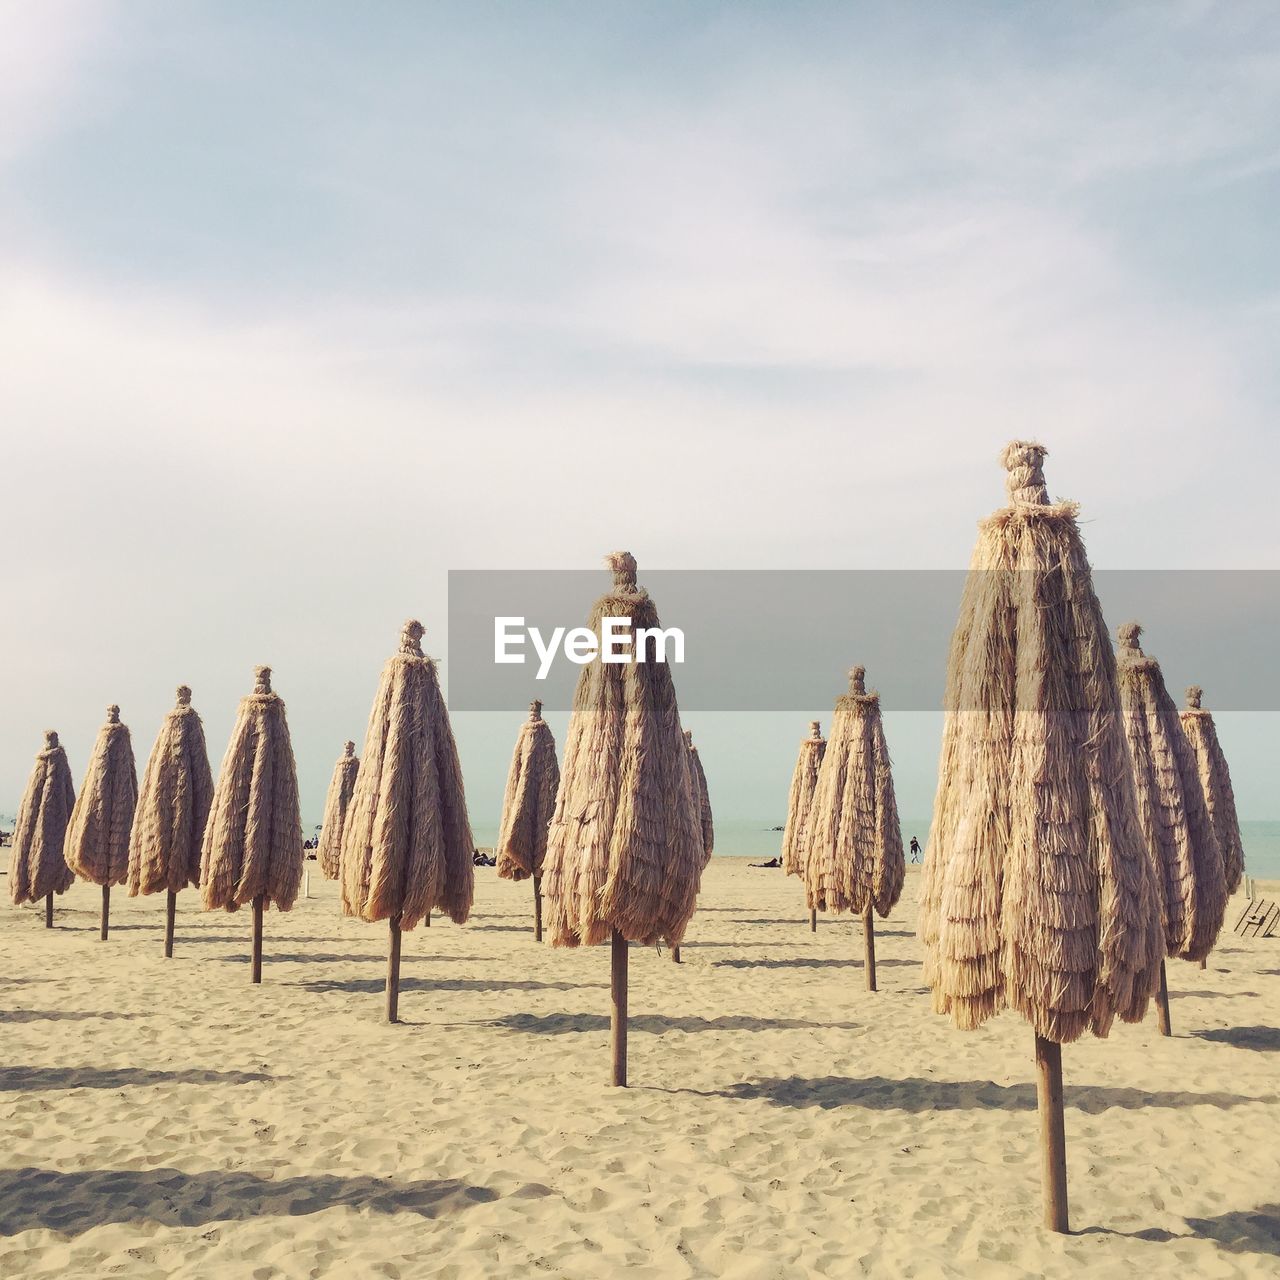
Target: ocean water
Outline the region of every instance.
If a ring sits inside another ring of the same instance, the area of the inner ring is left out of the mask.
[[[770,829],[775,824],[765,820],[717,818],[715,823],[716,855],[763,860],[779,855],[782,833]],[[1245,851],[1246,873],[1260,879],[1280,879],[1280,821],[1241,821],[1241,830]],[[923,847],[927,842],[929,819],[907,819],[902,821],[904,847],[915,834]],[[493,846],[497,836],[497,825],[476,824],[473,832],[479,846]]]

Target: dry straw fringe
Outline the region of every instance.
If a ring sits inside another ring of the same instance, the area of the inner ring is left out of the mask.
[[[258,897],[286,912],[293,906],[301,881],[303,866],[302,836],[295,763],[283,700],[271,690],[270,667],[255,668],[255,692],[242,699],[217,782],[202,845],[201,883],[204,908],[234,910]]]
[[[213,782],[201,718],[191,704],[191,689],[184,685],[177,689],[176,705],[164,719],[144,772],[130,838],[128,882],[130,896],[146,895],[162,891],[179,892],[188,885],[199,885],[202,840],[213,794]]]
[[[870,904],[881,917],[887,916],[900,897],[905,877],[905,863],[889,755],[883,731],[879,694],[866,692],[862,665],[849,671],[849,691],[837,700],[810,814],[810,834],[805,873],[807,901],[811,909],[837,913],[848,911],[861,914]]]
[[[458,756],[434,661],[424,656],[420,643],[424,627],[413,619],[404,624],[399,651],[385,664],[371,713],[356,784],[344,827],[341,860],[343,912],[370,922],[399,916],[402,929],[413,928],[430,910],[439,908],[458,924],[466,921],[473,901],[474,849]]]
[[[821,765],[827,744],[820,734],[820,721],[812,721],[810,725],[810,735],[801,742],[789,792],[787,817],[782,840],[781,861],[784,874],[804,877],[807,859],[806,849],[812,804]]]
[[[553,816],[560,776],[555,741],[549,726],[541,717],[542,703],[536,700],[530,704],[529,717],[521,727],[514,749],[507,781],[496,853],[496,870],[500,877],[518,881],[542,874],[547,848],[549,825]]]
[[[1041,1037],[1065,1044],[1088,1030],[1105,1037],[1114,1018],[1141,1020],[1158,977],[1161,949],[1158,897],[1138,818],[1117,686],[1115,662],[1072,503],[1050,503],[1042,471],[1043,445],[1015,441],[1002,452],[1011,504],[981,523],[950,652],[938,790],[923,877],[920,930],[934,1006],[962,1028],[973,1029],[1007,1006],[1022,1012]]]
[[[1167,955],[1195,961],[1207,957],[1223,924],[1227,895],[1224,866],[1206,804],[1196,756],[1185,735],[1174,702],[1166,690],[1159,663],[1139,648],[1140,625],[1133,621],[1120,627],[1118,664],[1125,728],[1133,763],[1139,814],[1162,903]]]
[[[699,818],[703,855],[702,865],[704,869],[713,855],[714,843],[714,822],[705,773],[701,764],[699,752],[692,740],[692,731],[685,730],[684,735],[689,755],[690,782],[695,812]]]
[[[628,940],[650,945],[662,939],[678,946],[695,907],[704,853],[700,825],[688,776],[689,764],[670,667],[649,652],[646,661],[604,664],[598,656],[583,668],[577,685],[565,748],[562,774],[543,877],[554,945],[593,945],[608,939],[615,928]],[[599,636],[603,617],[630,618],[633,629],[659,627],[658,612],[647,592],[636,585],[636,562],[628,552],[616,552],[605,559],[614,576],[613,589],[597,600],[587,624]]]
[[[9,871],[9,885],[13,902],[17,904],[36,902],[53,893],[61,894],[71,886],[75,878],[64,857],[65,836],[75,802],[74,788],[67,758],[56,731],[45,731],[45,747],[36,755],[36,762],[19,806],[13,837]]]
[[[356,755],[354,742],[347,741],[342,755],[335,765],[327,795],[317,856],[323,875],[330,880],[338,880],[341,874],[340,863],[343,834],[360,762]]]
[[[1193,685],[1186,690],[1186,707],[1180,714],[1183,730],[1195,756],[1201,785],[1214,834],[1223,862],[1225,891],[1228,896],[1239,888],[1244,868],[1244,852],[1229,769],[1220,746],[1212,713],[1201,706],[1202,689]]]
[[[105,886],[124,884],[128,878],[130,837],[138,795],[136,771],[129,730],[119,719],[119,707],[113,704],[107,708],[107,719],[97,737],[83,785],[72,812],[66,835],[65,860],[75,875],[96,884]]]

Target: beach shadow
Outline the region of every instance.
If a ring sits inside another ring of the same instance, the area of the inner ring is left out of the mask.
[[[1280,1204],[1269,1203],[1250,1210],[1229,1211],[1209,1218],[1185,1218],[1190,1232],[1173,1232],[1163,1228],[1151,1228],[1135,1232],[1122,1232],[1099,1226],[1084,1227],[1078,1234],[1112,1235],[1149,1242],[1168,1243],[1179,1240],[1209,1239],[1225,1250],[1236,1253],[1256,1253],[1266,1256],[1280,1256]]]
[[[864,968],[864,960],[846,957],[829,958],[800,957],[787,959],[731,959],[712,962],[714,967],[782,969],[789,968]],[[919,967],[919,961],[901,959],[881,958],[877,960],[877,969],[892,967]]]
[[[14,1011],[0,1011],[0,1023],[22,1023],[40,1021],[80,1021],[93,1019],[104,1020],[126,1020],[139,1018],[144,1015],[133,1013],[123,1013],[108,1011],[36,1010],[16,1010]]]
[[[628,1016],[628,1030],[661,1035],[669,1031],[697,1032],[716,1031],[762,1031],[808,1029],[861,1029],[860,1024],[848,1022],[815,1022],[788,1018],[768,1019],[742,1015],[723,1015],[712,1018],[693,1016],[668,1017],[660,1015],[643,1014]],[[610,1026],[609,1015],[590,1013],[575,1014],[561,1013],[542,1015],[516,1013],[492,1020],[487,1024],[512,1030],[541,1034],[557,1034],[606,1031]]]
[[[1192,1035],[1203,1040],[1227,1044],[1239,1048],[1265,1052],[1280,1052],[1280,1028],[1264,1026],[1248,1026],[1240,1027],[1192,1031]]]
[[[832,1109],[846,1107],[915,1113],[962,1110],[1034,1111],[1037,1105],[1036,1090],[1032,1083],[1004,1086],[988,1081],[940,1081],[909,1077],[896,1080],[878,1076],[859,1079],[833,1076],[814,1078],[797,1077],[767,1078],[740,1083],[725,1090],[714,1091],[716,1095],[743,1100],[759,1100],[783,1107]],[[1097,1114],[1112,1108],[1135,1110],[1206,1105],[1224,1109],[1235,1106],[1274,1101],[1274,1097],[1258,1098],[1220,1092],[1148,1091],[1122,1086],[1064,1086],[1064,1104],[1088,1114]]]
[[[188,1069],[176,1070],[155,1070],[138,1068],[50,1067],[34,1067],[13,1066],[0,1068],[0,1092],[15,1092],[88,1088],[107,1089],[180,1083],[207,1084],[239,1084],[273,1082],[276,1077],[260,1072],[224,1071]]]
[[[483,931],[526,933],[532,937],[533,931],[532,925],[472,925],[468,923],[465,927],[472,930]]]
[[[477,991],[482,992],[603,989],[608,984],[600,983],[545,982],[533,980],[498,979],[433,979],[401,976],[399,987],[401,991],[443,992],[454,991]],[[375,993],[385,990],[385,979],[381,977],[369,979],[323,980],[293,983],[317,994],[337,991],[352,993]]]
[[[360,954],[322,953],[288,953],[272,952],[267,946],[264,938],[263,964],[280,963],[295,963],[299,964],[320,963],[387,963],[385,954],[372,953]],[[245,964],[245,956],[216,956],[217,961],[230,964]]]
[[[1208,990],[1201,991],[1172,991],[1168,993],[1170,999],[1185,998],[1223,998],[1227,999],[1241,997],[1258,997],[1260,993],[1253,991],[1245,991],[1232,993]]]
[[[243,934],[203,934],[195,932],[184,934],[179,926],[175,938],[175,953],[185,945],[195,943],[240,943],[247,947],[251,945],[251,931],[247,929]],[[350,943],[351,937],[316,937],[272,934],[269,928],[264,928],[264,955],[271,943],[308,944]]]
[[[265,1217],[297,1217],[337,1207],[382,1214],[409,1212],[431,1219],[499,1197],[497,1191],[452,1180],[395,1181],[366,1175],[345,1177],[328,1174],[272,1179],[245,1172],[211,1171],[192,1174],[175,1169],[58,1171],[36,1168],[0,1169],[0,1235],[11,1236],[21,1231],[46,1229],[72,1237],[104,1224],[121,1223],[188,1227]]]

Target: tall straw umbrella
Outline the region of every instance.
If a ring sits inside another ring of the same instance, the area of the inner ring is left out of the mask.
[[[173,957],[177,894],[188,885],[200,885],[201,844],[213,794],[213,782],[202,721],[191,703],[191,689],[183,684],[177,688],[176,705],[164,719],[145,769],[130,838],[128,880],[130,897],[166,891],[165,957]]]
[[[1202,706],[1202,688],[1193,684],[1186,689],[1186,705],[1180,714],[1183,730],[1194,754],[1210,820],[1223,862],[1225,887],[1228,897],[1239,888],[1244,868],[1244,851],[1229,769],[1219,742],[1212,713]]]
[[[820,721],[810,721],[810,735],[801,742],[789,792],[787,817],[783,835],[781,861],[784,874],[797,876],[804,881],[807,859],[806,853],[812,805],[820,769],[827,744],[820,731]],[[816,932],[817,910],[811,906],[809,920],[811,931]]]
[[[49,730],[45,732],[45,747],[36,755],[36,762],[19,806],[13,837],[9,873],[11,897],[15,904],[32,903],[45,899],[45,927],[53,927],[53,894],[62,894],[71,886],[75,878],[64,857],[66,831],[75,802],[74,788],[65,750],[60,744],[57,732]]]
[[[397,1021],[401,936],[438,906],[458,924],[467,920],[473,899],[474,849],[457,750],[433,660],[421,650],[422,625],[413,619],[404,624],[399,650],[385,663],[372,709],[362,759],[344,829],[341,859],[343,913],[367,921],[389,920],[389,951],[386,990],[386,1020]]]
[[[360,764],[359,758],[355,754],[355,743],[349,740],[345,743],[344,752],[335,765],[327,795],[317,856],[323,875],[329,880],[338,880],[341,874],[340,863],[343,834]]]
[[[129,841],[138,795],[136,770],[129,729],[119,720],[119,707],[113,704],[107,708],[107,718],[97,738],[83,784],[67,827],[65,856],[68,867],[78,876],[102,887],[100,939],[108,939],[111,886],[127,882],[129,866]]]
[[[703,852],[702,867],[704,871],[713,854],[714,842],[714,818],[710,803],[708,786],[698,750],[692,741],[692,730],[684,730],[684,736],[689,757],[689,781],[695,813],[698,818]],[[681,963],[681,948],[677,943],[672,949],[672,958],[675,963]]]
[[[934,1007],[961,1029],[974,1029],[1008,1006],[1020,1011],[1034,1028],[1044,1172],[1045,1221],[1052,1230],[1067,1231],[1065,1136],[1062,1107],[1061,1046],[1089,1031],[1105,1037],[1115,1017],[1134,1023],[1143,1017],[1158,974],[1161,944],[1157,893],[1138,818],[1125,740],[1114,658],[1072,503],[1050,503],[1042,471],[1043,445],[1015,441],[1001,453],[1011,505],[981,522],[950,651],[938,791],[923,877],[920,928]]]
[[[536,700],[530,703],[529,716],[518,733],[508,775],[496,853],[497,876],[517,881],[532,878],[534,894],[534,929],[536,941],[541,941],[543,929],[541,884],[550,822],[553,815],[560,776],[555,741],[550,728],[542,717],[542,702]]]
[[[603,662],[599,654],[584,666],[578,681],[566,741],[561,782],[549,837],[544,883],[553,945],[574,947],[611,941],[612,1084],[626,1085],[627,943],[679,945],[695,906],[704,854],[700,826],[688,777],[689,764],[670,667],[656,658],[656,639],[650,635],[630,662]],[[648,593],[636,585],[636,562],[628,552],[614,552],[605,561],[613,573],[613,586],[593,607],[587,626],[600,637],[604,618],[629,619],[634,638],[637,628],[659,629],[658,612]]]
[[[235,911],[248,902],[254,907],[250,982],[261,983],[263,916],[268,904],[287,912],[293,907],[304,869],[296,768],[283,700],[271,689],[271,668],[256,667],[254,693],[242,698],[214,793],[202,844],[201,883],[204,908]]]
[[[829,738],[813,799],[805,877],[811,909],[862,914],[864,930],[866,983],[870,991],[877,990],[874,925],[874,912],[885,918],[900,897],[905,877],[905,864],[889,754],[884,734],[878,693],[866,691],[863,666],[854,666],[849,673],[849,690],[836,701]]]
[[[1184,734],[1175,704],[1166,689],[1158,661],[1144,654],[1138,643],[1143,628],[1134,621],[1119,628],[1118,668],[1125,729],[1133,766],[1140,821],[1150,855],[1164,922],[1166,955],[1199,962],[1209,954],[1221,928],[1228,896],[1223,862],[1206,805],[1195,754]],[[1171,1035],[1165,966],[1162,959],[1158,995],[1159,1026],[1162,1034]]]

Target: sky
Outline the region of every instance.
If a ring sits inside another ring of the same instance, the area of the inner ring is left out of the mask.
[[[378,672],[407,616],[421,617],[447,684],[447,571],[592,568],[619,546],[653,568],[963,568],[978,518],[1004,501],[997,452],[1013,436],[1043,440],[1050,491],[1080,501],[1092,563],[1104,568],[1280,568],[1274,493],[1280,455],[1280,251],[1280,8],[1245,1],[1101,6],[886,4],[341,3],[331,0],[0,1],[0,451],[6,615],[0,634],[0,813],[12,813],[45,727],[60,729],[78,779],[107,702],[119,702],[142,762],[177,682],[192,684],[216,764],[255,663],[269,663],[289,709],[306,815],[318,819],[331,766],[347,736],[361,741]],[[819,707],[794,714],[691,716],[718,813],[781,821],[796,746]],[[1280,819],[1276,715],[1233,713],[1220,721],[1244,817]],[[458,712],[455,724],[476,825],[494,822],[519,715]],[[902,812],[927,816],[935,781],[939,716],[886,710]]]

